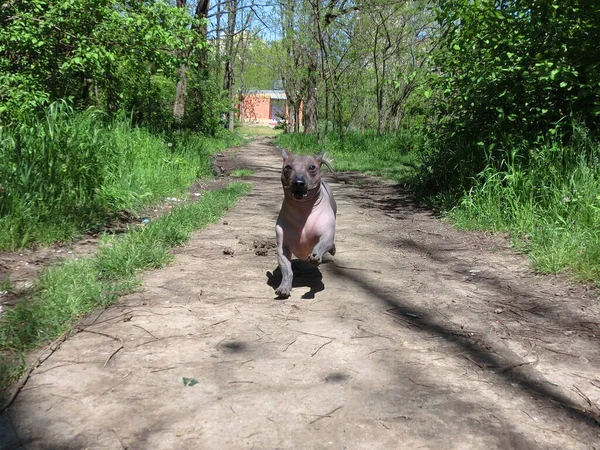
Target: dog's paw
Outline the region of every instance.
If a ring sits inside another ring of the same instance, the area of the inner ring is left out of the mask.
[[[307,260],[309,262],[314,264],[317,265],[321,264],[322,260],[322,256],[315,252],[314,252],[310,254]]]
[[[335,243],[332,248],[329,251],[329,253],[333,256],[334,256],[336,252],[336,248]]]
[[[275,291],[276,296],[277,294],[277,299],[285,299],[289,297],[290,297],[291,290],[291,286],[284,286],[282,283]]]

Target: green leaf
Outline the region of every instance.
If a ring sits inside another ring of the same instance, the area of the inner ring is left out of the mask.
[[[199,382],[197,379],[193,378],[189,378],[183,377],[183,382],[184,386],[188,386],[191,387],[199,383]]]

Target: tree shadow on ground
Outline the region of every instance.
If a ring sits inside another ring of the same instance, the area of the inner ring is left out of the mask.
[[[544,330],[563,338],[565,330],[584,335],[595,341],[600,334],[600,325],[598,321],[590,322],[583,308],[578,308],[568,302],[562,302],[558,294],[549,300],[541,297],[538,289],[532,289],[531,283],[523,283],[508,276],[514,277],[515,273],[499,273],[496,269],[481,267],[475,276],[472,271],[475,263],[473,257],[474,253],[481,253],[481,249],[472,233],[462,239],[458,246],[455,240],[447,240],[445,235],[414,227],[408,232],[417,231],[424,233],[427,239],[416,240],[408,234],[408,238],[397,239],[389,244],[400,249],[419,254],[443,268],[463,277],[469,277],[470,281],[500,295],[501,299],[491,299],[487,302],[490,312],[499,307],[506,309],[506,314],[521,323],[526,322],[534,326],[544,326]],[[346,194],[365,208],[378,210],[396,220],[426,221],[435,216],[432,210],[417,203],[412,197],[406,188],[400,185],[389,185],[375,183],[355,192],[351,191]],[[578,286],[579,295],[585,296],[586,287]],[[490,245],[486,238],[482,245],[489,249]],[[510,305],[503,304],[503,300],[510,299]],[[549,322],[554,328],[548,328]]]
[[[490,291],[499,294],[500,298],[492,298],[487,303],[490,311],[499,306],[506,307],[506,313],[515,317],[522,323],[544,326],[544,331],[564,338],[564,332],[568,330],[572,334],[576,332],[595,340],[600,336],[600,330],[599,323],[586,321],[585,309],[564,301],[556,293],[552,299],[543,298],[544,293],[532,287],[532,283],[521,284],[488,268],[484,267],[477,269],[477,273],[473,273],[474,262],[471,256],[475,248],[467,248],[463,249],[446,245],[436,242],[430,245],[417,242],[413,239],[400,239],[393,245],[419,254],[458,275],[469,278],[472,283],[483,286]],[[587,291],[582,285],[572,288],[582,291]],[[547,326],[552,324],[554,328]]]
[[[408,327],[417,332],[436,336],[455,346],[467,355],[471,361],[484,370],[503,378],[509,383],[520,388],[526,395],[533,396],[546,403],[549,408],[562,409],[568,412],[571,417],[590,425],[600,426],[600,417],[593,411],[585,409],[568,398],[557,389],[536,370],[529,365],[523,363],[523,359],[518,355],[505,347],[501,347],[482,336],[458,329],[452,329],[438,323],[430,317],[428,311],[385,290],[378,284],[369,280],[365,275],[351,272],[334,265],[331,270],[336,276],[343,277],[379,299],[386,309],[387,313],[396,319],[398,323]]]
[[[347,172],[338,174],[337,181],[340,181],[347,185],[346,187],[339,185],[333,178],[327,181],[333,184],[337,184],[336,189],[344,189],[344,195],[357,203],[361,207],[381,210],[385,215],[401,220],[412,219],[415,213],[420,213],[428,217],[435,217],[437,216],[433,210],[417,203],[405,186],[400,184],[387,184],[376,178],[367,176],[361,173]]]

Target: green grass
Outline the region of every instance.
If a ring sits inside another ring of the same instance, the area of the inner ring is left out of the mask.
[[[107,237],[103,242],[96,256],[47,268],[39,278],[29,298],[8,309],[0,319],[0,391],[5,389],[21,375],[26,367],[24,361],[26,352],[55,339],[63,333],[68,332],[76,321],[96,308],[109,305],[117,300],[120,293],[131,291],[139,282],[136,277],[141,271],[162,267],[173,259],[170,248],[187,242],[192,232],[218,220],[240,197],[249,191],[249,185],[242,183],[233,183],[222,189],[203,193],[199,201],[176,208],[169,214],[152,222],[146,227],[134,229],[123,235]]]
[[[236,132],[244,136],[249,137],[275,136],[280,135],[283,131],[280,129],[275,129],[267,125],[257,125],[245,124],[241,124],[236,128]]]
[[[241,177],[250,176],[254,174],[254,171],[249,169],[236,169],[238,170],[234,170],[231,174],[231,177]]]
[[[153,204],[163,197],[177,195],[197,178],[212,175],[210,156],[216,152],[242,142],[238,136],[224,133],[216,138],[209,138],[188,134],[177,134],[170,136],[157,136],[142,128],[133,128],[125,117],[109,121],[101,112],[92,110],[82,113],[75,113],[63,104],[55,104],[50,107],[42,120],[0,129],[0,250],[16,249],[36,243],[51,243],[57,241],[67,241],[84,232],[98,230],[121,210],[135,211]]]
[[[395,135],[379,135],[372,133],[347,133],[342,139],[337,135],[329,135],[320,146],[315,135],[295,134],[281,134],[277,139],[277,145],[290,149],[293,153],[304,154],[318,154],[324,147],[327,157],[333,161],[334,171],[360,171],[366,174],[384,177],[399,182],[407,182],[414,177],[420,166],[420,160],[419,155],[424,143],[420,135],[416,134],[406,133]]]
[[[458,205],[449,211],[450,219],[461,228],[489,230],[493,232],[508,232],[517,248],[528,253],[534,268],[541,272],[553,273],[568,272],[580,279],[600,283],[600,144],[584,136],[569,146],[554,142],[549,142],[532,149],[526,162],[514,157],[493,168],[490,164],[477,178],[475,186],[463,196]],[[515,151],[515,155],[524,153]]]
[[[8,275],[3,276],[5,277],[0,278],[0,292],[4,292],[11,291],[13,288],[13,284]]]

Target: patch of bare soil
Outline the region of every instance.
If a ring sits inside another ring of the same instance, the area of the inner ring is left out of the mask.
[[[281,158],[267,138],[240,149],[234,167],[253,169],[253,190],[218,223],[196,234],[188,245],[178,249],[174,265],[145,275],[143,289],[124,297],[119,304],[94,314],[36,370],[10,409],[0,419],[0,440],[5,448],[52,449],[62,448],[143,449],[333,448],[370,449],[423,448],[489,449],[524,448],[598,449],[600,440],[600,308],[595,291],[557,277],[534,275],[523,256],[515,254],[501,238],[458,231],[414,203],[401,188],[345,173],[340,181],[327,176],[338,203],[337,253],[318,268],[295,260],[292,296],[286,300],[274,300],[279,275],[274,251],[274,224],[282,199],[279,177]]]
[[[240,151],[234,150],[235,151],[221,152],[214,155],[213,160],[213,168],[215,173],[219,176],[227,176],[236,170],[246,168],[243,159],[239,159]]]

